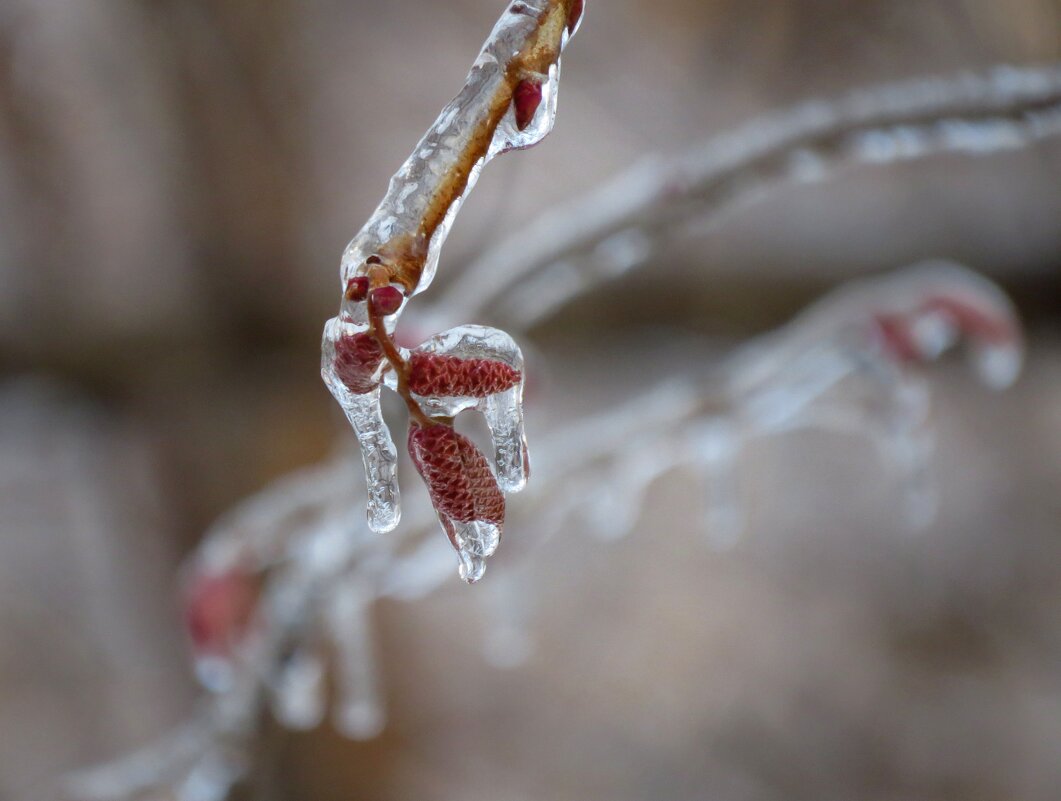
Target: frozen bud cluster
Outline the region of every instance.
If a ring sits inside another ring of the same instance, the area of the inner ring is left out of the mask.
[[[528,469],[522,407],[522,358],[514,342],[505,333],[469,325],[442,333],[411,352],[394,344],[393,333],[407,301],[432,283],[443,243],[464,200],[486,163],[495,155],[536,145],[551,130],[555,120],[561,55],[584,16],[583,0],[522,0],[509,4],[474,64],[463,89],[443,111],[392,180],[384,200],[344,252],[341,266],[342,302],[339,314],[326,324],[322,343],[322,377],[352,425],[360,447],[367,479],[367,519],[373,532],[391,531],[401,521],[397,450],[380,407],[381,388],[399,393],[409,409],[412,427],[408,445],[445,529],[460,556],[460,575],[473,582],[483,574],[484,560],[497,547],[504,518],[504,492],[520,491],[527,481]],[[470,441],[453,431],[451,418],[468,408],[483,413],[494,440],[494,469]]]

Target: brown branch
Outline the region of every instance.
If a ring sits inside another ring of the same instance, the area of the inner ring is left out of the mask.
[[[460,93],[448,104],[393,180],[377,211],[343,254],[343,283],[356,274],[362,274],[369,258],[386,267],[390,282],[401,285],[408,296],[424,289],[432,276],[438,249],[454,214],[475,181],[483,164],[499,151],[495,143],[501,125],[515,101],[518,105],[525,86],[544,84],[560,57],[561,51],[582,13],[582,0],[539,0],[511,3],[483,49]],[[519,129],[527,123],[522,113],[514,114]]]

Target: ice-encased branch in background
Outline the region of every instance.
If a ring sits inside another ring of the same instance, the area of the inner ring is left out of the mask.
[[[663,242],[690,226],[700,231],[785,183],[811,183],[829,180],[838,170],[858,165],[886,165],[949,152],[977,156],[1026,146],[1061,132],[1061,64],[1039,67],[1001,66],[979,73],[915,80],[857,90],[835,100],[817,100],[761,117],[729,133],[708,140],[675,157],[650,156],[583,197],[556,206],[530,224],[517,227],[514,233],[471,264],[435,301],[436,319],[503,319],[510,326],[526,329],[575,297],[642,264]]]
[[[542,439],[542,473],[526,494],[523,556],[529,557],[573,520],[585,522],[605,540],[631,534],[650,483],[680,467],[700,473],[708,545],[731,546],[744,525],[737,468],[742,449],[753,439],[802,428],[822,428],[869,439],[901,481],[913,525],[924,525],[935,503],[928,468],[933,444],[927,422],[928,385],[919,367],[963,343],[980,378],[997,389],[1015,380],[1024,355],[1020,327],[1012,305],[992,283],[957,265],[937,262],[846,285],[820,300],[788,325],[741,348],[711,373],[693,376],[684,370],[616,407],[567,424]],[[75,776],[67,798],[83,801],[162,798],[221,801],[250,765],[249,749],[266,707],[286,726],[301,730],[319,725],[327,711],[326,652],[334,653],[335,725],[356,739],[374,736],[385,721],[372,635],[373,604],[380,598],[415,601],[442,585],[451,570],[448,554],[431,533],[430,510],[421,507],[393,537],[375,537],[362,523],[351,529],[351,460],[345,457],[280,480],[217,522],[188,569],[187,612],[200,676],[211,692],[193,722],[174,735],[125,760]],[[494,628],[484,645],[487,658],[504,665],[529,648],[526,588],[520,585],[517,561],[483,600],[492,605]]]

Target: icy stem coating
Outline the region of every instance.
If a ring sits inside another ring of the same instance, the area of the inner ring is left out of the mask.
[[[402,284],[410,296],[426,290],[434,276],[441,246],[466,194],[472,189],[484,164],[496,154],[537,144],[551,129],[555,120],[560,54],[570,37],[569,20],[576,4],[571,0],[534,0],[512,3],[499,20],[472,67],[462,90],[445,108],[394,177],[382,202],[342,255],[341,276],[344,287],[350,278],[363,273],[367,258],[377,254],[393,269],[392,278]],[[541,101],[527,125],[520,130],[512,100],[517,87],[526,80],[541,84]]]
[[[367,327],[342,322],[339,318],[332,318],[325,327],[322,351],[322,376],[329,389],[342,408],[355,433],[360,446],[367,482],[367,517],[369,526],[374,532],[392,531],[400,522],[400,495],[397,476],[397,451],[383,416],[380,401],[379,375],[384,369],[383,362],[371,373],[376,385],[366,392],[356,392],[342,379],[341,370],[336,369],[338,355],[343,349],[343,342],[366,333]]]
[[[486,163],[501,152],[533,146],[548,134],[555,121],[561,52],[583,19],[583,0],[517,0],[508,6],[478,56],[460,93],[448,104],[391,181],[383,201],[343,252],[340,274],[343,297],[339,315],[325,325],[322,346],[322,376],[353,428],[362,452],[368,487],[368,521],[371,529],[381,533],[395,528],[400,520],[396,449],[380,409],[380,387],[385,385],[403,397],[416,424],[427,429],[469,407],[482,412],[494,436],[497,486],[504,492],[518,491],[525,485],[528,471],[522,412],[522,360],[513,341],[503,332],[467,327],[442,334],[421,348],[417,363],[407,363],[409,354],[389,341],[400,314],[409,299],[427,288],[435,275],[441,247],[464,200]],[[471,581],[482,574],[481,561],[493,551],[483,543],[500,538],[500,521],[489,522],[498,528],[496,536],[477,529],[446,530],[462,558],[461,574]]]

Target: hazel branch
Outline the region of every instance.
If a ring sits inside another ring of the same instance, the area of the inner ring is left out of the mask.
[[[555,109],[555,84],[561,52],[581,20],[583,0],[528,0],[509,4],[475,62],[462,90],[444,109],[393,179],[379,207],[344,252],[341,273],[344,287],[351,278],[364,274],[372,263],[385,267],[390,282],[401,286],[408,297],[425,289],[433,278],[441,246],[455,215],[486,162],[500,152],[532,145],[548,132]]]

